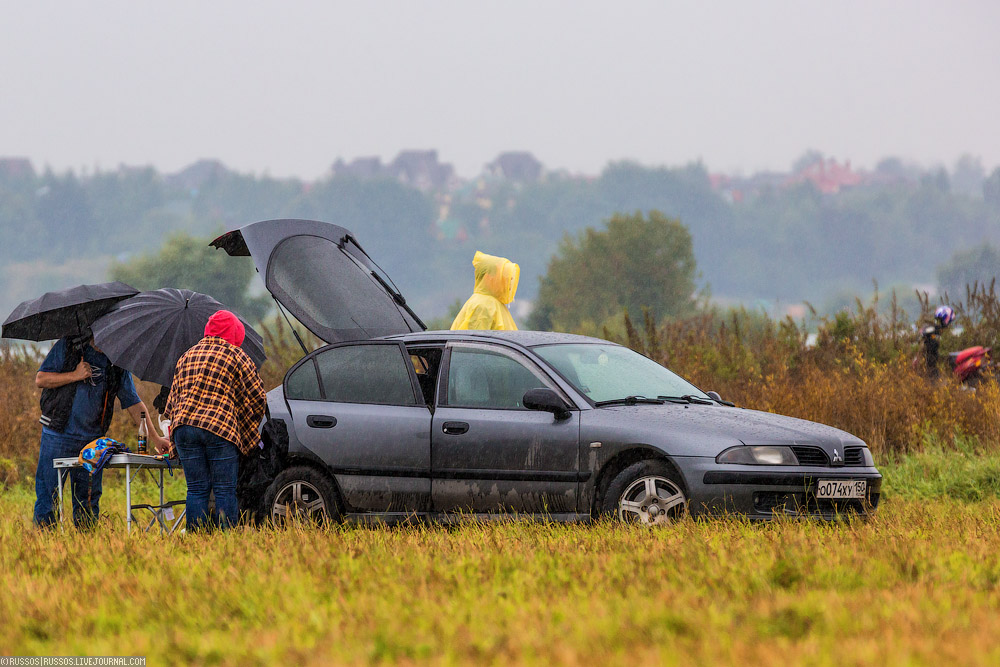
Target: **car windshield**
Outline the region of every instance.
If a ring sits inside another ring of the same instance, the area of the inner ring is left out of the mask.
[[[664,367],[644,356],[624,347],[611,344],[586,344],[559,344],[533,347],[533,351],[552,366],[581,392],[596,403],[632,397],[642,397],[654,399],[658,397],[683,397],[690,396],[708,399],[707,395],[688,382]]]

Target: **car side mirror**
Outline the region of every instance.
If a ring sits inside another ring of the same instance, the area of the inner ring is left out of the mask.
[[[551,412],[557,420],[567,419],[570,415],[570,411],[564,401],[560,398],[556,392],[548,388],[537,388],[526,391],[521,402],[526,409],[533,410]]]

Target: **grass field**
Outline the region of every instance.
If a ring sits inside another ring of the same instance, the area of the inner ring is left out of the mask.
[[[454,527],[241,529],[226,534],[173,536],[123,535],[120,472],[108,473],[103,508],[111,518],[93,533],[33,531],[29,523],[34,490],[24,485],[11,486],[0,495],[0,557],[4,564],[0,598],[4,654],[93,655],[147,655],[151,664],[320,664],[382,661],[430,663],[803,664],[1000,663],[1000,462],[998,455],[928,452],[883,465],[885,501],[874,520],[833,525],[788,520],[760,526],[736,519],[681,523],[661,530],[634,529],[613,524],[469,523]],[[175,479],[174,494],[183,493],[183,480]]]

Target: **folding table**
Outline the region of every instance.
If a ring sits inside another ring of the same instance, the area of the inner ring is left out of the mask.
[[[126,477],[126,522],[129,533],[133,522],[138,520],[133,517],[133,510],[147,510],[153,515],[143,532],[148,532],[155,524],[159,524],[161,534],[171,534],[181,523],[187,509],[182,510],[178,516],[173,517],[173,507],[186,504],[184,500],[165,501],[164,471],[175,467],[179,468],[179,462],[166,460],[152,455],[123,453],[114,455],[110,458],[106,468],[124,468]],[[159,504],[132,504],[131,484],[135,477],[141,474],[144,469],[157,486],[159,491]],[[77,457],[54,459],[53,465],[57,474],[60,525],[64,521],[63,502],[63,487],[65,475],[73,468],[83,468]]]

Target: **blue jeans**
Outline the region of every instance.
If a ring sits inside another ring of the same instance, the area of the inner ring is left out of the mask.
[[[40,527],[49,526],[57,522],[58,514],[55,505],[58,500],[58,477],[53,465],[54,458],[77,457],[82,449],[91,441],[43,432],[41,437],[39,458],[35,476],[36,502],[34,508],[34,523]],[[102,480],[103,470],[92,475],[83,468],[74,468],[67,471],[71,483],[74,524],[79,528],[93,527],[99,514],[99,501],[102,494]]]
[[[191,531],[218,526],[224,528],[234,525],[239,518],[236,488],[239,465],[239,452],[234,444],[206,430],[197,427],[182,425],[173,430],[172,439],[181,461],[187,484],[186,512],[187,529]],[[209,513],[209,496],[213,491],[215,495],[215,512]]]

